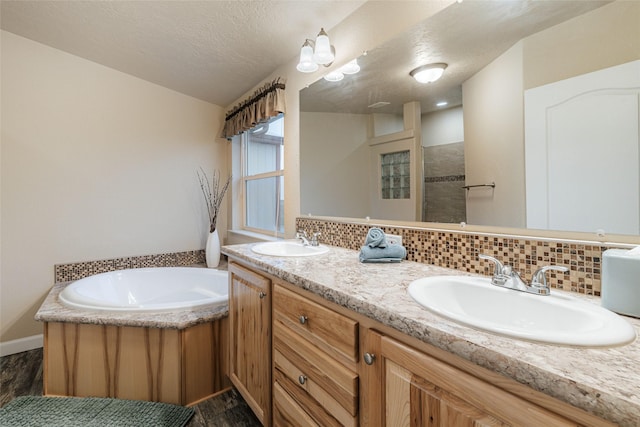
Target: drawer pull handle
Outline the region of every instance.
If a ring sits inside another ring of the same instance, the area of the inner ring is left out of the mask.
[[[365,353],[363,358],[364,358],[365,363],[368,365],[372,365],[374,362],[376,357],[375,354],[367,353]]]
[[[308,317],[303,315],[302,314],[299,318],[299,322],[302,324],[306,324],[308,320]]]
[[[308,378],[304,375],[300,375],[298,379],[299,383],[302,385],[304,385],[306,383],[307,379]]]
[[[262,291],[259,294],[259,298],[262,299],[266,297],[266,293]]]

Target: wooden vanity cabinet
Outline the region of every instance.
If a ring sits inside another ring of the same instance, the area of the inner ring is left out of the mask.
[[[232,261],[228,265],[229,277],[230,372],[230,379],[263,425],[271,426],[271,280]]]
[[[303,427],[307,426],[436,427],[483,426],[559,426],[613,426],[613,424],[464,359],[400,333],[396,330],[331,303],[272,276],[255,272],[232,261],[229,265],[230,278],[231,380],[264,425]]]
[[[274,385],[273,420],[275,426],[358,426],[359,380],[357,372],[358,352],[358,322],[311,301],[276,283],[273,290],[273,333]]]
[[[527,394],[528,389],[505,378],[500,380],[506,388],[500,387],[373,330],[368,330],[363,340],[364,346],[363,351],[366,368],[362,369],[362,385],[369,393],[362,401],[364,426],[416,427],[420,426],[447,427],[495,426],[543,426],[547,427],[582,426],[611,426],[612,424],[549,397],[541,398],[551,411],[506,390],[519,390],[519,394]],[[536,392],[528,390],[532,400]],[[481,376],[483,368],[477,367],[477,371]]]

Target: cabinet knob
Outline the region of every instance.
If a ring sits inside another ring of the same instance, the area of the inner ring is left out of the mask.
[[[301,315],[299,318],[299,322],[302,324],[306,324],[308,320],[307,316]]]
[[[262,291],[259,294],[259,298],[262,299],[265,297],[266,297],[266,293]]]
[[[376,357],[375,354],[367,353],[365,353],[363,357],[364,360],[367,365],[372,365],[374,362]]]
[[[299,383],[302,385],[304,385],[306,383],[307,377],[304,375],[300,375],[298,379]]]

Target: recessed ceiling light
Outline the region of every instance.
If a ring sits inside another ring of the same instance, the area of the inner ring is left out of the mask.
[[[444,101],[443,101],[436,103],[437,108],[438,107],[442,107],[448,105],[448,102]]]
[[[377,102],[367,106],[369,107],[367,108],[380,108],[390,104],[390,102],[379,101],[381,102]]]

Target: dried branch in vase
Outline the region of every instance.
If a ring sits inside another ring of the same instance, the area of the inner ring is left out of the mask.
[[[228,176],[224,185],[221,185],[219,171],[214,171],[211,181],[209,179],[205,171],[201,168],[197,173],[200,185],[206,204],[208,213],[210,228],[210,232],[215,231],[217,219],[222,201],[230,183],[232,176]]]

